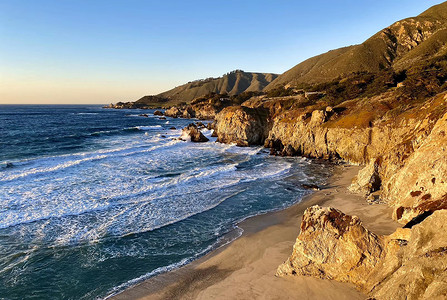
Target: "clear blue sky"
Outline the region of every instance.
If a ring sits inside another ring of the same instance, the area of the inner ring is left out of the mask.
[[[178,1],[124,0],[120,1],[68,0],[0,0],[0,103],[104,103],[135,100],[144,95],[155,94],[192,80],[209,77],[217,77],[234,69],[242,69],[248,71],[281,73],[307,58],[335,48],[360,43],[381,29],[400,19],[417,15],[431,6],[443,2],[427,0],[359,0],[255,1]]]

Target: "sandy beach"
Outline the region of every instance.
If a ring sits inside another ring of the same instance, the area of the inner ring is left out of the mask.
[[[333,281],[300,276],[280,278],[275,276],[276,268],[291,255],[293,245],[299,232],[302,213],[308,207],[313,205],[332,206],[346,213],[359,216],[367,228],[378,234],[390,234],[400,225],[391,220],[391,210],[384,204],[369,205],[362,197],[349,193],[347,188],[358,171],[359,167],[346,165],[337,167],[329,184],[321,190],[306,197],[299,203],[285,210],[248,219],[239,225],[244,231],[242,237],[223,247],[180,269],[156,276],[111,298],[116,300],[121,299],[366,299],[366,296],[356,290],[352,285]]]

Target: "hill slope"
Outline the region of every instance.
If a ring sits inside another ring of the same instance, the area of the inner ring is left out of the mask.
[[[369,72],[377,72],[392,67],[398,69],[403,69],[419,61],[446,53],[447,33],[447,2],[432,7],[415,18],[409,18],[399,21],[377,33],[361,44],[338,49],[313,57],[297,65],[280,76],[266,87],[267,91],[279,86],[322,83],[327,82],[339,77],[343,77],[351,73],[364,71]]]
[[[236,95],[246,91],[260,91],[266,87],[270,83],[277,78],[278,74],[264,73],[253,73],[236,70],[224,75],[224,76],[217,78],[212,78],[201,80],[193,81],[157,95],[158,97],[172,100],[169,102],[189,102],[194,99],[212,93],[221,94]]]

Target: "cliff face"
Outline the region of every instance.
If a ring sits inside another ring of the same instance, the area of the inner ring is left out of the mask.
[[[293,248],[292,254],[287,261],[278,268],[277,276],[294,275],[312,276],[352,283],[375,299],[444,299],[447,295],[447,276],[445,272],[447,268],[447,239],[445,233],[447,217],[447,210],[439,210],[411,228],[399,228],[392,234],[388,236],[379,236],[367,230],[357,217],[345,215],[340,211],[333,208],[323,208],[316,206],[309,208],[305,211],[301,225],[301,231]]]
[[[412,103],[404,107],[400,105],[393,93],[387,93],[376,98],[345,102],[335,107],[324,106],[323,102],[319,104],[291,110],[267,110],[266,106],[278,108],[278,105],[267,105],[265,101],[259,108],[250,108],[242,106],[225,108],[217,117],[217,133],[221,142],[234,143],[241,145],[263,144],[271,149],[271,153],[290,156],[299,155],[315,158],[331,159],[338,158],[356,164],[366,164],[365,168],[353,183],[352,190],[366,195],[381,190],[380,200],[387,202],[394,210],[393,218],[404,224],[423,212],[447,207],[447,187],[445,177],[447,165],[446,153],[447,143],[446,135],[447,127],[447,94],[443,93],[424,102]],[[263,115],[259,113],[262,108]]]
[[[387,178],[383,191],[383,198],[388,200],[388,203],[394,207],[394,218],[404,223],[424,212],[447,208],[447,184],[446,180],[447,168],[447,113],[437,121],[429,134],[406,160],[404,166]]]
[[[409,230],[409,237],[405,238],[400,234],[395,250],[386,257],[383,260],[370,274],[370,282],[372,283],[368,288],[376,299],[447,299],[447,239],[445,233],[447,226],[447,210],[440,210],[435,212],[420,223],[409,229],[400,229],[400,231],[407,235]],[[391,239],[396,237],[396,232],[387,238]]]

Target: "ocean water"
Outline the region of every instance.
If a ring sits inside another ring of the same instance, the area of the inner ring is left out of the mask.
[[[299,201],[307,192],[300,187],[302,183],[323,184],[331,172],[331,167],[324,163],[305,159],[272,157],[261,147],[242,148],[218,143],[212,138],[210,142],[198,144],[176,140],[181,134],[181,128],[187,125],[191,120],[169,118],[162,120],[152,115],[152,111],[103,109],[98,106],[13,106],[1,105],[0,110],[0,299],[100,299],[105,298],[154,275],[179,267],[240,236],[243,231],[236,224],[248,217],[285,208]],[[147,113],[149,117],[140,117],[140,113]],[[204,130],[205,135],[210,136],[211,132]]]

